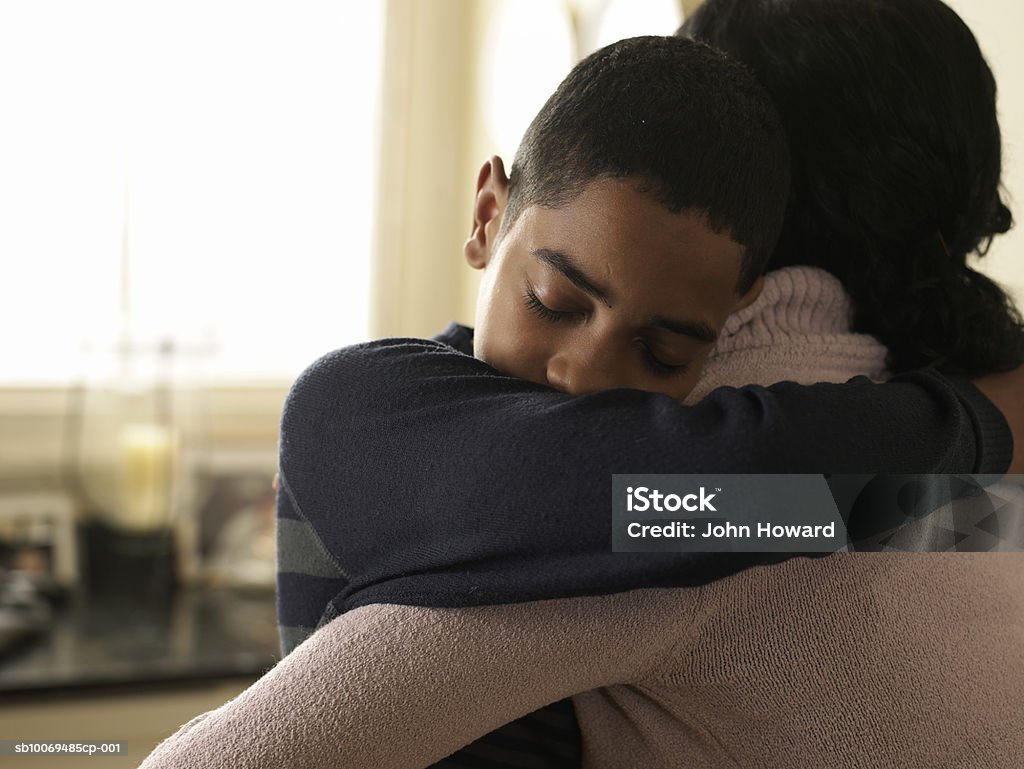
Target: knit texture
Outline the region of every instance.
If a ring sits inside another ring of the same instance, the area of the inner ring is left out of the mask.
[[[857,375],[864,375],[876,381],[886,379],[886,349],[873,336],[851,332],[852,304],[840,281],[828,272],[815,267],[800,266],[785,268],[766,274],[762,292],[756,301],[729,317],[711,355],[707,359],[699,381],[686,402],[696,403],[718,387],[791,381],[806,384],[821,382],[842,382]]]

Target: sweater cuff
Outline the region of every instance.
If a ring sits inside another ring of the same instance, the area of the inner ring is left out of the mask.
[[[1003,475],[1009,469],[1013,454],[1013,437],[1003,413],[966,378],[946,375],[945,379],[951,384],[959,399],[970,415],[975,433],[977,449],[974,473]]]

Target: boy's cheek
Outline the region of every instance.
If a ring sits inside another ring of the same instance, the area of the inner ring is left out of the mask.
[[[529,319],[522,317],[523,313],[515,306],[510,292],[506,290],[496,290],[487,293],[486,304],[479,308],[474,336],[474,356],[482,360],[502,374],[544,383],[546,379],[537,379],[537,362],[539,341],[536,330],[529,327]],[[545,376],[541,367],[540,376]]]
[[[475,355],[502,374],[543,384],[547,384],[544,368],[534,363],[530,355],[526,354],[521,346],[514,344],[508,344],[511,340],[506,337],[496,344],[487,344]]]
[[[502,374],[547,385],[545,359],[542,350],[537,349],[539,340],[523,333],[513,317],[504,322],[493,325],[489,323],[477,331],[474,346],[474,355]]]

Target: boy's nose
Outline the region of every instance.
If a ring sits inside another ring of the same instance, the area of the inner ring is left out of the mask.
[[[580,395],[615,388],[628,387],[629,383],[621,370],[609,357],[579,351],[571,354],[556,354],[549,359],[546,372],[547,383],[552,387],[572,395]]]

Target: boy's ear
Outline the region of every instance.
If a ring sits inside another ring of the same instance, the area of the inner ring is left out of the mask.
[[[732,312],[736,312],[747,307],[755,301],[760,295],[763,289],[764,283],[764,276],[762,275],[755,280],[751,287],[739,300],[733,308]]]
[[[464,246],[465,257],[470,266],[477,269],[486,267],[491,258],[508,200],[508,190],[509,182],[501,157],[493,156],[481,166],[478,176],[473,211],[471,233]]]

